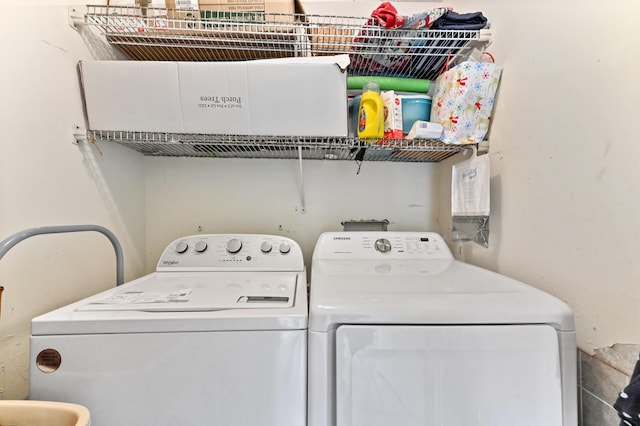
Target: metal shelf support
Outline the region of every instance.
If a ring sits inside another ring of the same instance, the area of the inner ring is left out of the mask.
[[[302,147],[298,145],[298,151],[299,173],[299,187],[301,206],[301,214],[305,214],[306,212],[305,190],[304,185],[303,162]]]
[[[68,22],[71,27],[77,30],[79,26],[85,24],[85,16],[87,12],[87,7],[79,5],[68,6]]]

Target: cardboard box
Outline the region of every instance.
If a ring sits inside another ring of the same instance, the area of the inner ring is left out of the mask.
[[[165,4],[167,9],[167,13],[169,20],[169,28],[177,28],[181,29],[186,28],[196,28],[199,19],[198,0],[166,0]]]
[[[121,34],[108,34],[106,39],[131,59],[149,61],[226,61],[281,58],[296,56],[305,47],[301,42],[301,36],[297,32],[274,34],[267,30],[263,31],[240,33],[192,31],[190,36],[177,35],[170,30],[153,32],[149,31],[135,34],[135,43],[131,43],[133,36]],[[169,20],[169,25],[179,21]],[[300,26],[300,31],[305,30]]]
[[[165,31],[168,27],[168,18],[164,0],[160,1],[122,0],[120,1],[110,1],[108,6],[104,9],[105,16],[101,23],[105,24],[102,28],[107,34],[120,33],[139,33],[151,31]]]
[[[312,55],[324,55],[329,54],[336,55],[342,53],[350,53],[354,44],[354,38],[359,30],[354,30],[350,28],[337,25],[332,25],[327,24],[323,25],[309,25],[309,35],[311,43]]]
[[[124,4],[117,6],[107,6],[105,9],[108,16],[106,23],[102,28],[108,42],[119,50],[129,59],[141,60],[198,61],[230,61],[256,59],[268,59],[301,56],[300,52],[309,50],[306,32],[304,10],[299,0],[294,0],[294,9],[297,15],[286,14],[282,15],[259,12],[239,13],[236,17],[226,12],[200,11],[198,0],[154,0],[145,8],[135,4],[141,0],[121,0]]]
[[[402,114],[402,109],[401,98],[392,90],[388,91],[383,91],[381,94],[384,106],[384,137],[390,139],[403,139]]]
[[[264,14],[288,14],[292,15],[296,12],[294,0],[199,0],[199,7],[202,19],[216,18],[220,17],[252,21],[264,21]]]
[[[142,18],[142,8],[133,6],[134,0],[127,0],[132,3],[125,7],[116,7],[106,8],[110,18],[104,29],[107,40],[130,59],[141,60],[200,61],[226,61],[279,58],[299,56],[302,50],[308,50],[303,22],[305,18],[302,6],[298,0],[294,0],[296,15],[266,15],[262,12],[249,12],[233,16],[226,12],[202,11],[198,9],[198,0],[166,0],[166,9],[164,0],[154,0],[153,7],[146,8],[146,18]],[[247,26],[247,21],[256,24]]]
[[[347,137],[346,67],[350,63],[347,55],[311,58],[294,58],[237,62],[155,62],[133,61],[80,61],[80,71],[89,125],[92,130],[139,131],[154,132],[291,136]]]

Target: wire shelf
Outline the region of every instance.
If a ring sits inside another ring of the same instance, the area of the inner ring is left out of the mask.
[[[131,6],[87,6],[85,23],[101,32],[112,46],[116,47],[132,60],[178,61],[227,61],[271,58],[321,56],[347,54],[351,56],[350,75],[377,75],[429,79],[435,79],[448,60],[453,63],[468,56],[473,48],[484,48],[490,42],[490,29],[472,30],[387,29],[367,24],[369,17],[355,17],[296,14],[273,14],[253,12],[228,16],[217,16],[211,11],[189,11],[150,7],[145,10]]]
[[[146,61],[231,61],[291,57],[305,57],[349,54],[351,62],[347,71],[352,76],[391,76],[435,80],[447,62],[454,64],[467,58],[474,49],[483,50],[490,43],[491,33],[489,29],[475,30],[384,29],[370,24],[368,17],[330,16],[325,15],[249,13],[216,16],[213,11],[179,10],[150,7],[88,5],[82,23],[101,35],[128,59]],[[439,162],[461,151],[466,147],[445,144],[437,140],[386,140],[380,144],[354,138],[328,138],[158,133],[118,131],[88,130],[88,137],[94,140],[118,143],[149,156],[164,156],[234,158],[265,158],[423,162]]]
[[[147,156],[169,156],[192,157],[296,159],[331,160],[399,161],[406,162],[439,162],[465,149],[465,146],[445,144],[439,141],[425,140],[386,140],[373,143],[357,138],[348,138],[269,136],[191,134],[91,130],[87,132],[92,140],[120,144],[137,151]]]

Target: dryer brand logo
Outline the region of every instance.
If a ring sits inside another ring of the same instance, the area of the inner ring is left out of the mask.
[[[334,235],[333,240],[350,240],[351,238],[352,237],[339,236],[335,236]]]
[[[180,262],[176,260],[165,260],[161,263],[165,266],[171,266],[176,265]]]

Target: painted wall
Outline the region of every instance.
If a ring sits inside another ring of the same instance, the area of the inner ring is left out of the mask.
[[[97,224],[113,230],[123,247],[127,280],[143,273],[144,231],[144,180],[142,159],[119,146],[101,146],[102,155],[93,147],[86,144],[74,145],[73,130],[75,125],[84,126],[76,67],[78,60],[91,58],[91,54],[76,31],[67,24],[67,5],[54,6],[41,1],[38,6],[0,0],[0,50],[2,57],[0,68],[0,241],[23,229],[52,225]],[[0,399],[24,398],[27,394],[29,320],[35,316],[115,285],[115,256],[111,243],[100,234],[91,232],[34,237],[18,244],[0,262],[0,285],[5,286],[0,317]]]
[[[317,237],[323,232],[342,230],[342,221],[363,219],[390,220],[389,230],[427,230],[438,228],[435,206],[438,202],[439,187],[435,164],[365,162],[359,172],[355,161],[303,161],[304,197],[301,192],[299,163],[295,160],[197,159],[146,158],[146,202],[147,268],[154,268],[160,254],[169,242],[181,236],[201,233],[261,233],[283,235],[292,238],[301,245],[308,269]],[[306,207],[302,214],[302,200]]]
[[[640,210],[640,145],[637,138],[640,133],[640,84],[635,71],[640,66],[635,33],[640,4],[632,1],[601,2],[597,1],[518,1],[494,0],[482,7],[495,24],[493,45],[489,49],[504,67],[504,71],[491,136],[492,197],[491,244],[489,250],[466,243],[463,254],[468,261],[525,281],[565,300],[575,311],[579,346],[588,353],[617,343],[640,344],[640,259],[636,250],[636,240],[640,232],[638,217]],[[440,205],[440,218],[447,215],[446,192]],[[457,1],[461,9],[475,9],[472,1]],[[440,170],[443,180],[449,178],[447,163]]]

